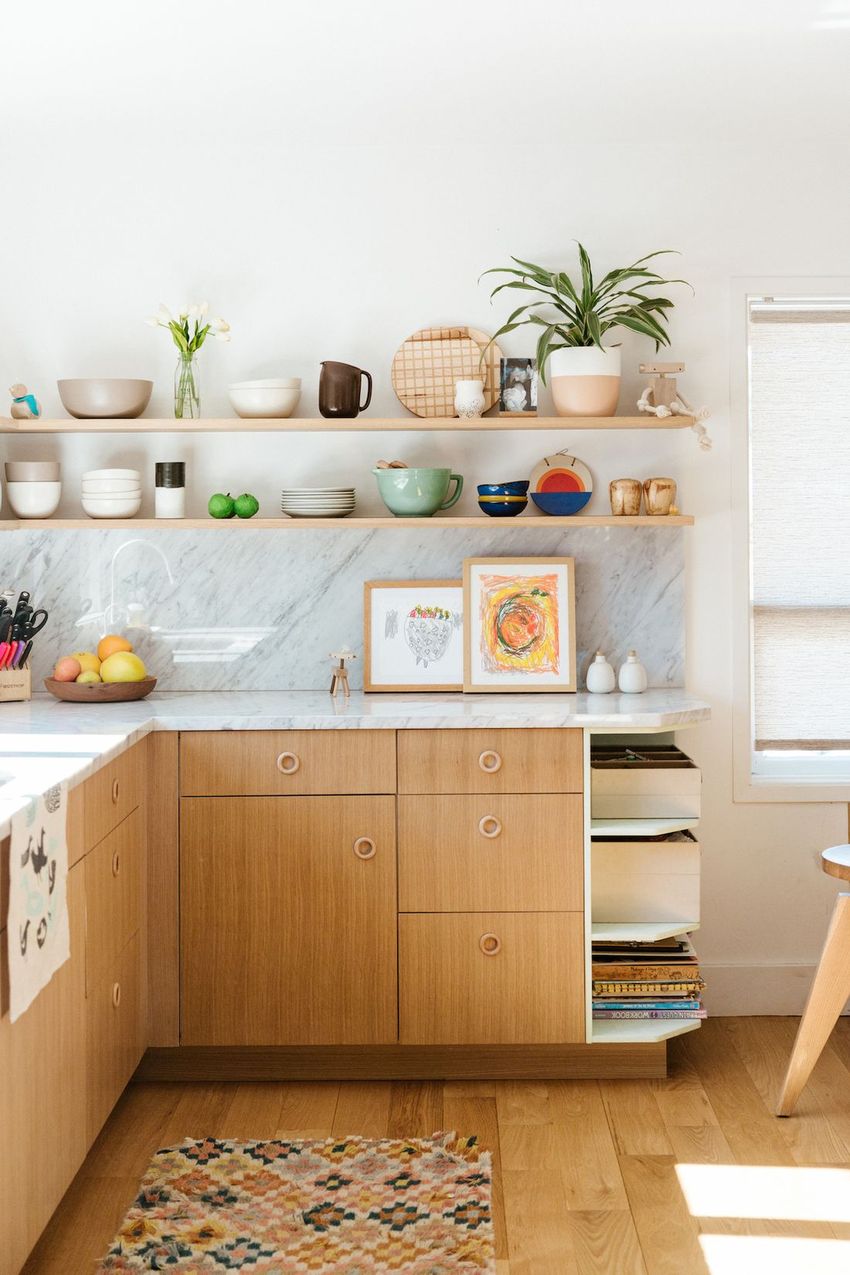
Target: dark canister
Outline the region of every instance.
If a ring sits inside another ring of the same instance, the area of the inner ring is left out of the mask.
[[[319,409],[322,417],[345,419],[357,417],[358,413],[369,407],[372,393],[372,378],[370,373],[348,364],[334,361],[324,361],[321,365],[319,388]],[[365,402],[360,403],[361,383],[365,376],[367,385]]]

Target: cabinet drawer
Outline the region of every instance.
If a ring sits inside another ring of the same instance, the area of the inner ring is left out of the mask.
[[[399,793],[514,793],[581,792],[583,764],[582,731],[544,728],[540,729],[464,730],[401,730],[398,737]]]
[[[98,843],[139,805],[143,797],[145,744],[141,743],[123,753],[86,781],[83,796],[84,812],[83,817],[85,846],[87,850]]]
[[[592,920],[599,923],[650,922],[698,923],[700,919],[700,846],[688,832],[681,832],[659,841],[593,841],[591,854]]]
[[[395,731],[337,731],[320,729],[312,731],[192,732],[180,734],[181,795],[297,795],[393,793],[396,787]]]
[[[583,798],[579,795],[502,795],[444,796],[403,796],[398,799],[399,858],[399,907],[401,912],[488,911],[580,911],[583,906]]]
[[[579,1042],[585,1040],[582,913],[471,913],[402,915],[399,919],[400,1041],[404,1044],[519,1044]]]
[[[86,986],[88,995],[105,975],[129,940],[141,926],[142,917],[144,838],[144,820],[142,811],[138,808],[90,852],[84,861],[86,890]]]
[[[141,936],[138,932],[123,949],[103,979],[97,984],[87,1002],[87,1061],[88,1073],[86,1114],[89,1144],[96,1137],[138,1064],[144,1050],[145,1039],[144,1002],[142,991],[141,952]]]

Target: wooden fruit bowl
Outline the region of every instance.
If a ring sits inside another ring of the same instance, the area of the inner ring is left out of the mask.
[[[98,703],[127,702],[143,699],[153,690],[157,682],[157,677],[148,676],[136,682],[106,683],[81,683],[61,681],[51,678],[44,678],[44,685],[49,692],[59,700],[78,703]]]

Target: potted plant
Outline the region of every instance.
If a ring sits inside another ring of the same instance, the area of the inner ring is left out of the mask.
[[[642,257],[629,266],[612,270],[596,282],[586,248],[578,243],[582,282],[576,284],[564,271],[556,271],[513,257],[515,267],[497,267],[485,272],[512,276],[492,290],[491,299],[505,288],[537,294],[537,298],[518,307],[494,336],[493,340],[528,323],[540,329],[537,345],[537,362],[544,385],[547,381],[547,361],[555,409],[560,416],[609,416],[615,413],[618,401],[621,366],[619,346],[603,346],[603,337],[614,328],[626,328],[652,338],[656,349],[670,344],[666,326],[674,302],[663,296],[647,295],[645,290],[676,283],[688,284],[682,279],[666,279],[646,266],[648,261],[673,250],[661,250]],[[554,317],[536,312],[540,306],[556,311]]]

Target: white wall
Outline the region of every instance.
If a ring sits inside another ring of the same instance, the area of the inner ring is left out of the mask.
[[[698,517],[689,541],[689,687],[712,701],[713,722],[689,741],[705,770],[703,956],[718,968],[710,1001],[717,1010],[783,1011],[798,1006],[835,891],[812,866],[814,848],[847,838],[847,807],[818,805],[734,806],[731,797],[731,590],[730,441],[745,425],[729,416],[729,282],[736,276],[847,274],[846,64],[850,22],[847,3],[626,3],[594,6],[551,0],[524,11],[514,3],[397,5],[215,3],[68,6],[53,1],[6,14],[0,121],[5,189],[0,214],[4,265],[0,298],[0,385],[22,378],[57,412],[57,375],[150,374],[158,382],[152,410],[165,415],[174,356],[165,336],[140,324],[158,303],[205,297],[233,325],[233,343],[203,350],[204,413],[226,412],[226,381],[288,371],[306,378],[302,414],[314,413],[317,362],[329,356],[361,364],[376,374],[375,412],[395,411],[388,371],[393,351],[407,333],[428,323],[469,322],[492,329],[509,307],[490,308],[478,274],[511,254],[569,266],[579,237],[604,269],[658,247],[674,246],[697,295],[683,294],[673,322],[673,355],[687,360],[686,393],[713,409],[714,451],[704,456],[690,436],[533,435],[514,439],[371,437],[208,439],[65,439],[60,443],[70,509],[78,471],[91,462],[185,454],[190,461],[195,509],[220,485],[248,486],[272,503],[283,475],[352,474],[367,494],[371,462],[389,450],[417,459],[445,457],[479,480],[520,475],[548,448],[570,444],[592,466],[601,487],[620,473],[673,472],[680,480],[683,507]],[[627,409],[647,346],[626,340]],[[55,454],[56,443],[16,441],[6,454]],[[529,346],[515,333],[505,348],[519,354]]]

